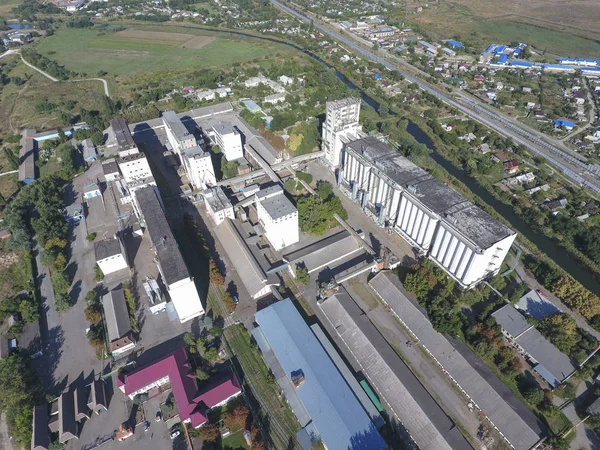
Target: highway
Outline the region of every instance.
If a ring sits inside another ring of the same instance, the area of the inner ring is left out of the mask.
[[[508,117],[486,108],[462,92],[459,99],[455,99],[432,85],[406,71],[408,67],[415,71],[408,63],[386,53],[388,57],[395,61],[395,65],[338,33],[320,24],[318,20],[313,20],[304,13],[283,4],[276,0],[269,0],[277,7],[305,22],[313,22],[313,26],[340,42],[375,62],[383,65],[390,70],[397,70],[410,82],[417,84],[420,88],[437,97],[442,101],[501,134],[511,139],[516,143],[524,146],[536,155],[544,158],[551,164],[562,171],[564,175],[579,185],[589,188],[596,194],[600,194],[600,167],[590,164],[573,155],[563,146],[558,147],[549,143],[533,130],[529,130],[522,124],[517,125]],[[399,65],[406,66],[402,70]]]

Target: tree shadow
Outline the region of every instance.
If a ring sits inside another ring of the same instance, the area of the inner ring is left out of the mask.
[[[57,326],[49,330],[45,331],[43,325],[41,328],[42,355],[33,360],[33,365],[37,370],[40,375],[44,392],[49,392],[58,394],[63,391],[66,386],[67,378],[59,381],[55,380],[55,372],[59,364],[62,354],[62,346],[64,342],[64,333],[61,326]]]

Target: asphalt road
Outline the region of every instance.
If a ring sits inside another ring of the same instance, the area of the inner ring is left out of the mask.
[[[406,71],[406,67],[411,67],[404,61],[385,52],[386,56],[395,62],[395,65],[366,49],[328,28],[314,21],[313,26],[377,63],[381,64],[391,70],[397,70],[409,81],[416,84],[422,89],[437,97],[444,102],[503,135],[512,139],[515,143],[523,145],[535,154],[544,158],[561,170],[571,180],[590,189],[600,195],[600,167],[587,164],[568,152],[572,152],[558,142],[560,148],[548,142],[536,131],[521,124],[517,124],[511,119],[496,111],[489,110],[470,98],[465,93],[459,92],[460,99],[456,100],[448,95],[438,90],[428,83]],[[312,21],[307,16],[275,0],[269,0],[275,5],[305,22]],[[405,66],[404,70],[400,65]]]

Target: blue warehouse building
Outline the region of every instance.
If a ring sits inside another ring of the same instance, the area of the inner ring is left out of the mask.
[[[313,332],[303,319],[290,299],[285,299],[255,313],[255,319],[259,326],[251,332],[259,346],[271,370],[280,384],[286,386],[284,394],[302,427],[298,437],[304,448],[310,448],[310,441],[315,442],[321,440],[328,450],[345,450],[352,449],[371,450],[386,449],[386,444],[365,410]]]

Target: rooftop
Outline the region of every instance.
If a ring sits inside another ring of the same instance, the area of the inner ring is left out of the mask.
[[[114,158],[103,162],[102,165],[104,175],[112,174],[114,173],[118,173],[119,171],[118,166]]]
[[[296,265],[301,263],[310,272],[326,266],[332,262],[340,259],[347,255],[359,250],[360,248],[356,240],[348,231],[344,230],[320,240],[286,255],[284,255],[284,259],[295,269]]]
[[[193,427],[197,427],[207,421],[207,409],[213,407],[241,391],[240,384],[233,372],[228,370],[219,377],[214,377],[199,391],[197,387],[194,373],[188,361],[186,352],[183,346],[173,352],[149,365],[137,368],[133,372],[119,376],[116,384],[124,389],[126,396],[146,387],[156,381],[168,375],[172,390],[179,412],[182,421],[190,420]]]
[[[114,134],[119,151],[129,149],[136,146],[127,123],[123,117],[117,117],[117,118],[110,120],[110,126]]]
[[[135,191],[135,196],[140,207],[146,227],[148,231],[153,248],[157,255],[161,269],[161,273],[167,285],[171,285],[181,280],[189,277],[189,273],[179,249],[178,245],[169,226],[162,208],[157,189],[152,186],[148,186]]]
[[[269,265],[264,256],[259,252],[257,247],[254,252],[250,248],[246,240],[247,236],[243,231],[239,223],[227,218],[215,228],[216,234],[228,257],[232,262],[248,293],[253,296],[269,285],[277,285],[278,281],[276,275],[267,275],[265,267],[268,269]]]
[[[303,405],[310,416],[328,450],[345,450],[356,447],[356,441],[360,436],[360,449],[381,449],[387,446],[363,408],[315,336],[290,300],[285,299],[255,313],[255,319],[289,380],[300,379],[295,390]]]
[[[296,208],[283,192],[282,190],[278,195],[276,195],[260,200],[258,200],[272,220],[276,220],[294,213],[294,212],[298,212]],[[257,198],[260,192],[256,194]]]
[[[453,345],[446,337],[434,330],[425,313],[408,298],[396,274],[385,270],[368,282],[370,286],[384,302],[388,304],[404,325],[414,333],[424,347],[428,349],[436,359],[443,360],[445,369],[467,393],[490,420],[511,443],[515,447],[521,449],[529,449],[538,441],[542,431],[539,421],[527,407],[511,393],[509,389],[486,368],[475,354],[457,344]]]
[[[176,140],[181,140],[191,135],[190,133],[182,122],[178,115],[173,110],[163,112],[162,117],[165,126],[169,128],[172,132]]]
[[[119,339],[129,333],[131,330],[129,315],[123,289],[119,288],[110,291],[102,297],[102,302],[108,335],[111,342]]]
[[[554,388],[576,369],[571,362],[569,357],[561,352],[540,333],[533,325],[529,324],[521,313],[511,305],[506,305],[492,314],[498,323],[513,337],[515,341],[543,367],[543,369],[535,368]]]
[[[122,253],[120,242],[118,238],[114,238],[112,239],[106,239],[94,242],[94,249],[96,257],[96,262]]]
[[[220,123],[213,126],[214,131],[218,134],[222,136],[223,135],[234,133],[237,134],[237,130],[235,130],[231,124],[227,123]]]
[[[146,159],[146,155],[145,154],[141,152],[136,152],[138,153],[127,154],[129,155],[121,156],[116,158],[117,163],[120,163],[129,162],[141,159]]]
[[[209,204],[211,209],[216,212],[232,207],[232,203],[226,195],[221,187],[213,187],[206,190],[203,194],[205,201]]]
[[[50,438],[48,426],[48,410],[47,403],[43,403],[42,405],[35,406],[33,412],[33,418],[31,446],[32,450],[45,449],[50,445]]]
[[[540,320],[547,316],[561,311],[543,295],[541,291],[534,289],[532,289],[521,297],[521,299],[516,303],[515,307],[530,316],[536,320]]]
[[[358,98],[349,97],[344,99],[332,101],[328,101],[326,104],[326,108],[329,109],[338,109],[344,107],[355,105],[360,105],[362,99]]]

